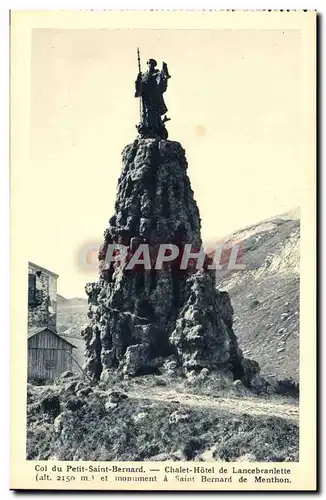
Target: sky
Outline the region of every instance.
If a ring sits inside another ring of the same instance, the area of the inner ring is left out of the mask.
[[[108,220],[113,215],[117,181],[120,174],[122,149],[136,138],[139,104],[134,97],[134,82],[138,72],[136,50],[139,45],[143,69],[148,58],[167,62],[171,76],[165,98],[171,120],[167,124],[169,139],[179,141],[185,149],[189,166],[188,173],[201,216],[203,241],[215,241],[239,228],[300,206],[304,194],[307,171],[302,152],[305,122],[302,100],[301,34],[299,30],[230,30],[44,29],[34,29],[32,37],[31,70],[30,147],[29,175],[26,188],[30,193],[25,220],[31,220],[27,245],[28,259],[59,274],[58,292],[66,297],[83,296],[85,283],[96,279],[97,271],[86,263],[86,253],[101,244]],[[39,212],[46,215],[46,223],[36,224]]]

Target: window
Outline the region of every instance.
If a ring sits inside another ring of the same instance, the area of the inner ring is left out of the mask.
[[[28,304],[31,305],[35,305],[36,301],[36,275],[34,274],[28,274]]]

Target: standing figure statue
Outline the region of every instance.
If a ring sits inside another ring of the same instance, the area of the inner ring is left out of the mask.
[[[167,65],[164,61],[161,70],[156,69],[157,63],[154,59],[147,60],[148,69],[144,74],[140,70],[140,61],[138,58],[139,66],[139,71],[135,85],[135,97],[139,97],[141,101],[140,110],[140,122],[137,128],[141,136],[146,137],[153,137],[158,136],[167,140],[168,133],[164,123],[171,120],[165,116],[167,109],[163,98],[163,94],[167,88],[167,81],[170,77],[168,70]]]

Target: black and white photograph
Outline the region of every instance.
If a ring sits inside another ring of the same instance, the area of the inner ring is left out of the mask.
[[[314,261],[313,250],[315,187],[314,142],[315,123],[314,92],[315,12],[264,12],[192,13],[168,12],[140,12],[129,28],[130,12],[77,12],[33,12],[28,51],[18,40],[27,12],[12,15],[13,142],[12,191],[12,258],[19,277],[19,290],[25,290],[24,306],[14,344],[21,345],[19,380],[25,380],[25,459],[35,488],[58,488],[97,489],[172,489],[290,489],[299,478],[303,450],[315,446],[310,437],[305,438],[299,423],[306,414],[313,431],[314,365]],[[20,103],[15,90],[24,68],[28,68],[27,115],[18,126]],[[23,169],[15,143],[22,129],[28,155]],[[313,488],[313,471],[306,482]],[[314,456],[303,455],[314,466]]]

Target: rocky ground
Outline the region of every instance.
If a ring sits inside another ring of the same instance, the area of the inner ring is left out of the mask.
[[[127,460],[141,461],[145,460],[162,461],[168,460],[227,461],[298,461],[299,437],[298,402],[296,398],[272,394],[256,395],[246,389],[239,381],[235,383],[225,377],[209,374],[205,369],[198,375],[191,374],[186,378],[175,378],[165,375],[156,376],[152,375],[130,378],[123,377],[115,372],[105,382],[95,385],[71,372],[65,372],[50,386],[33,386],[29,384],[27,390],[28,409],[27,422],[27,460],[94,460],[98,461]]]

